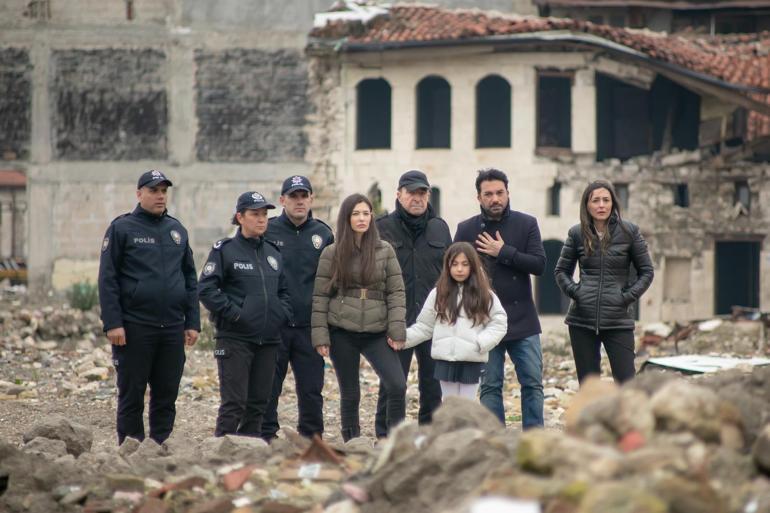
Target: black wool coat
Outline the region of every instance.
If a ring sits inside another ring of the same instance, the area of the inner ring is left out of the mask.
[[[483,213],[459,223],[454,241],[466,241],[476,247],[475,241],[482,232],[488,232],[493,238],[498,230],[505,244],[496,258],[479,253],[490,277],[492,286],[499,298],[508,316],[508,329],[504,340],[519,340],[542,332],[536,308],[533,300],[530,275],[542,275],[545,268],[546,258],[537,221],[533,216],[507,209],[500,220],[492,220]]]

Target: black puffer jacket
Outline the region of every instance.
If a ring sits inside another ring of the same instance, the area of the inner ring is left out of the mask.
[[[555,278],[560,289],[573,300],[564,323],[598,331],[608,329],[634,329],[634,322],[630,307],[645,292],[652,282],[654,271],[646,244],[637,226],[627,221],[622,221],[626,231],[621,227],[614,215],[609,222],[609,234],[612,238],[606,252],[596,251],[588,257],[582,239],[580,225],[575,225],[570,229],[555,269]],[[580,283],[573,282],[572,277],[578,261],[580,265]],[[637,279],[632,283],[628,283],[631,264],[637,270]],[[595,247],[599,246],[598,236]]]

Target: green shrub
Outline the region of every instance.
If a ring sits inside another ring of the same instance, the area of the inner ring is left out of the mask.
[[[75,283],[67,290],[67,296],[71,306],[83,311],[89,311],[98,303],[98,286],[87,280]]]

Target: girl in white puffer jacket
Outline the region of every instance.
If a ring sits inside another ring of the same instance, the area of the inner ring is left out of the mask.
[[[434,377],[440,382],[443,397],[454,395],[472,399],[476,397],[481,371],[488,358],[488,352],[502,340],[507,330],[507,316],[499,299],[492,290],[480,259],[475,249],[467,241],[451,244],[444,256],[442,273],[435,288],[429,294],[415,324],[408,328],[405,348],[412,347],[422,342],[432,339],[431,357],[436,361]]]

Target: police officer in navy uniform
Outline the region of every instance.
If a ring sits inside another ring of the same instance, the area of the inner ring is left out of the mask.
[[[217,360],[221,401],[216,423],[215,436],[231,434],[260,437],[264,413],[272,390],[276,356],[280,341],[281,328],[292,321],[293,314],[280,251],[263,237],[268,225],[267,210],[276,208],[257,192],[250,191],[239,196],[232,224],[239,226],[234,237],[220,240],[215,243],[202,270],[198,288],[200,300],[210,312],[216,328],[216,345],[214,353]]]
[[[395,209],[392,213],[378,218],[376,222],[381,238],[389,242],[394,248],[402,270],[406,293],[406,326],[414,324],[428,295],[435,285],[442,270],[444,253],[452,241],[450,231],[445,221],[436,215],[430,203],[430,186],[426,175],[418,170],[409,170],[399,177]],[[433,411],[441,404],[442,396],[440,384],[434,376],[435,364],[431,356],[432,342],[417,345],[414,349],[403,350],[398,352],[404,374],[408,377],[413,352],[418,364],[419,405],[418,420],[419,424],[428,424],[432,419]],[[375,419],[375,433],[378,438],[387,436],[385,392],[381,384],[379,393]]]
[[[322,392],[324,381],[324,360],[313,347],[311,341],[310,319],[312,307],[312,295],[318,262],[322,250],[334,241],[331,228],[321,221],[314,218],[311,211],[313,190],[308,178],[301,176],[291,176],[283,182],[280,199],[284,211],[281,215],[270,219],[265,238],[279,247],[282,253],[294,312],[294,321],[281,330],[282,343],[279,348],[272,394],[262,427],[262,437],[269,441],[275,437],[279,427],[277,412],[278,402],[289,363],[294,374],[299,416],[297,429],[300,434],[306,437],[324,433],[322,408],[323,404]]]
[[[166,213],[168,189],[173,184],[162,172],[151,170],[142,174],[138,181],[136,194],[139,202],[133,212],[118,217],[109,225],[102,244],[99,274],[99,297],[104,331],[111,344],[118,385],[117,432],[119,445],[127,437],[143,440],[145,436],[143,417],[145,391],[148,383],[150,387],[149,418],[150,438],[161,444],[172,432],[176,413],[175,404],[186,358],[184,347],[194,345],[201,330],[196,285],[196,272],[187,232],[180,222]]]

